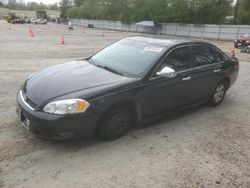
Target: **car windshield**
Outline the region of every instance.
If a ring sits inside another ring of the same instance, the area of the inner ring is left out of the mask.
[[[140,77],[144,76],[147,72],[154,64],[160,56],[164,53],[165,49],[164,47],[146,43],[132,40],[128,39],[124,39],[115,43],[104,49],[95,55],[90,59],[95,65],[105,68],[108,70],[130,77]]]
[[[250,34],[245,34],[241,37],[246,38],[250,38]]]

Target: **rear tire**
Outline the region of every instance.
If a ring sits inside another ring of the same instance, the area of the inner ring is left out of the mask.
[[[117,139],[123,136],[127,133],[132,122],[132,116],[130,112],[126,109],[118,108],[120,109],[116,109],[112,110],[106,114],[104,118],[101,118],[97,126],[96,131],[98,137],[103,140],[109,141]]]
[[[226,81],[223,81],[219,82],[214,91],[212,95],[209,100],[209,103],[213,106],[219,106],[223,100],[225,96],[227,88],[227,84],[228,85]]]

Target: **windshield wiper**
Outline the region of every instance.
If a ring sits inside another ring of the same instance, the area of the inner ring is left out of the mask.
[[[98,67],[100,67],[111,72],[118,74],[122,76],[124,76],[124,74],[118,71],[113,69],[113,68],[101,65],[97,64],[93,64],[96,65]]]

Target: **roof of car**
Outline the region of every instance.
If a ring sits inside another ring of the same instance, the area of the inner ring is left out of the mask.
[[[134,37],[129,37],[126,39],[134,40],[136,41],[143,42],[151,44],[158,45],[166,47],[171,46],[176,44],[193,43],[202,43],[199,41],[188,39],[165,39],[149,37],[141,36],[132,36]]]

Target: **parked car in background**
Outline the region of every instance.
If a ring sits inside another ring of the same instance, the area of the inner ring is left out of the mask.
[[[35,24],[47,24],[47,20],[45,19],[37,19],[35,22]]]
[[[131,126],[169,114],[207,101],[213,106],[220,105],[227,91],[235,82],[238,76],[239,63],[237,58],[226,54],[213,45],[204,42],[181,39],[171,39],[167,40],[143,37],[130,37],[119,41],[102,50],[89,58],[58,65],[42,70],[31,75],[24,83],[17,95],[17,112],[24,127],[39,136],[52,139],[68,138],[78,134],[83,135],[95,135],[105,140],[111,140],[119,138],[125,134]]]
[[[35,18],[31,18],[29,19],[30,23],[35,24],[35,23],[37,19]]]
[[[22,24],[26,23],[24,19],[20,18],[19,18],[12,20],[11,23],[14,24]]]
[[[246,34],[242,35],[238,40],[237,38],[234,42],[234,46],[235,48],[246,47],[250,46],[250,34]]]
[[[31,23],[29,18],[26,18],[25,21],[25,23],[30,24]]]

